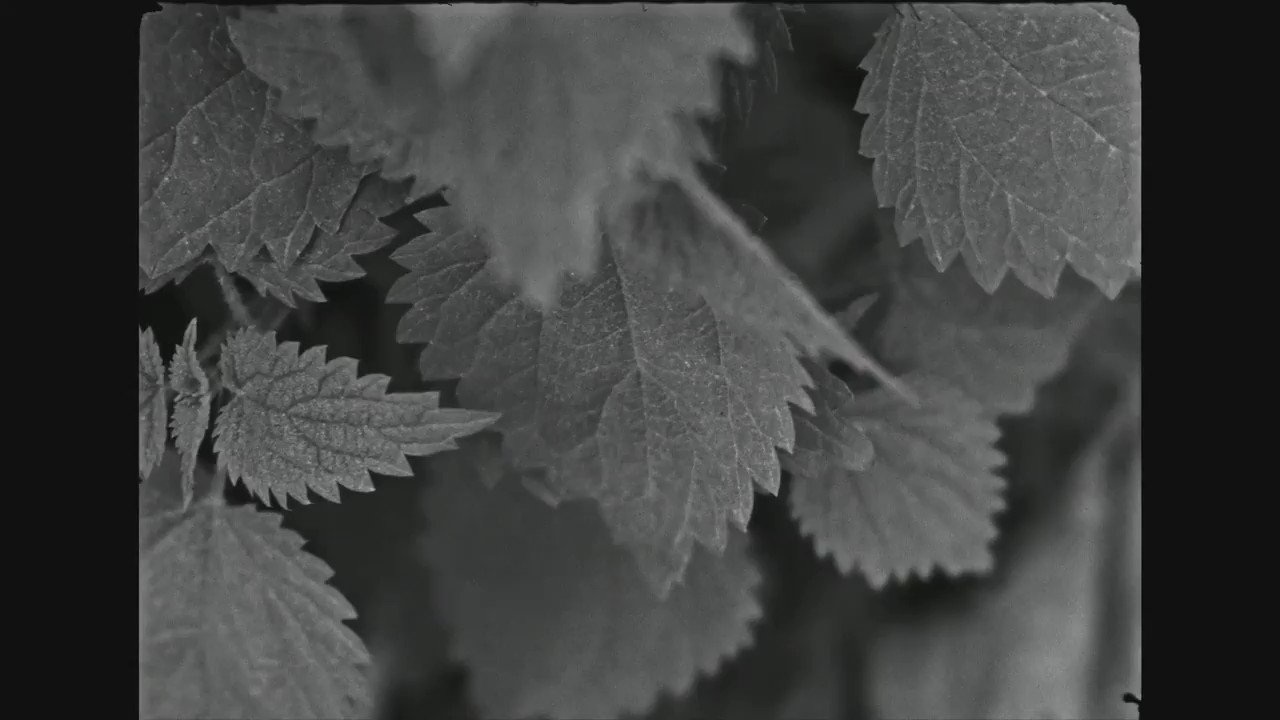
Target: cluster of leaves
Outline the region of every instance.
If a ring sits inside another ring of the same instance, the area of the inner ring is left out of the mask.
[[[663,693],[679,693],[752,641],[762,574],[745,535],[758,491],[775,495],[789,476],[791,514],[816,551],[881,588],[891,579],[989,572],[1003,487],[997,416],[1030,410],[1038,386],[1060,370],[1091,309],[1140,270],[1137,25],[1116,6],[923,6],[890,18],[865,60],[863,153],[874,158],[876,194],[897,218],[873,270],[878,292],[831,316],[699,173],[712,156],[704,120],[718,116],[724,69],[741,113],[750,113],[751,61],[776,85],[773,53],[791,42],[775,6],[599,6],[283,6],[270,10],[174,5],[144,18],[140,94],[139,288],[150,293],[207,265],[217,274],[238,328],[199,347],[194,320],[166,366],[151,331],[139,329],[140,610],[145,717],[362,717],[372,713],[365,645],[343,624],[355,611],[325,581],[331,573],[272,512],[224,502],[225,478],[265,504],[375,490],[370,474],[414,475],[406,456],[440,455],[426,500],[433,607],[451,634],[452,657],[468,666],[475,705],[487,716],[587,717],[643,712]],[[319,285],[362,276],[354,257],[389,246],[398,234],[379,219],[439,190],[448,203],[415,213],[426,233],[400,245],[391,257],[405,269],[385,301],[407,305],[396,338],[423,347],[417,363],[423,380],[455,380],[456,408],[441,408],[437,392],[387,393],[388,376],[356,374],[356,361],[279,340],[244,308],[233,275],[286,305],[326,299]],[[215,473],[198,460],[214,412]],[[1023,284],[1000,282],[1010,267]]]

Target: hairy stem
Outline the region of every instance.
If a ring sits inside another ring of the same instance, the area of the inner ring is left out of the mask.
[[[240,326],[253,326],[253,320],[251,315],[234,283],[233,279],[228,271],[219,263],[212,264],[224,301],[227,305],[233,320]]]

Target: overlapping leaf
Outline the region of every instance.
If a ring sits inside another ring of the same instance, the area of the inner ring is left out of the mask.
[[[673,288],[684,286],[696,292],[716,311],[762,331],[788,339],[803,353],[814,356],[825,352],[873,375],[882,383],[904,394],[910,393],[888,374],[817,304],[797,278],[780,263],[765,246],[699,179],[686,176],[674,181],[641,176],[610,200],[606,229],[614,244],[625,248],[639,261],[647,264],[656,281]]]
[[[960,254],[976,280],[991,293],[1009,269],[1028,286],[1047,297],[1054,294],[1062,268],[1068,263],[1112,298],[1140,264],[1140,99],[1137,25],[1121,5],[1083,3],[1063,5],[918,4],[888,20],[861,66],[868,72],[855,108],[869,115],[862,134],[862,153],[874,159],[875,190],[882,206],[895,205],[901,241],[923,238],[930,260],[942,271]]]
[[[438,407],[438,393],[386,393],[389,377],[376,374],[358,377],[354,358],[340,358],[325,363],[323,346],[314,347],[299,355],[298,343],[277,343],[275,334],[243,329],[225,342],[221,356],[222,383],[234,396],[219,412],[215,433],[219,464],[228,468],[232,481],[243,481],[252,492],[269,502],[273,496],[283,507],[289,496],[306,504],[308,488],[332,501],[339,501],[339,485],[355,491],[373,491],[370,471],[406,477],[412,473],[405,454],[427,455],[454,447],[456,438],[481,430],[496,420],[492,413]]]
[[[1065,367],[1071,344],[1101,297],[1094,288],[1067,282],[1054,300],[1042,298],[1021,285],[1009,282],[990,295],[977,286],[961,267],[952,267],[941,274],[931,267],[917,248],[903,248],[886,317],[881,326],[876,348],[892,366],[927,372],[949,380],[970,397],[979,401],[993,414],[1027,412],[1032,406],[1038,386]]]
[[[159,461],[164,451],[167,434],[168,411],[165,390],[165,367],[151,329],[138,329],[139,354],[138,378],[139,386],[138,424],[139,430],[139,472],[142,477],[147,477]]]
[[[182,459],[182,487],[184,508],[191,502],[194,485],[194,474],[200,445],[208,428],[211,399],[208,378],[200,364],[196,347],[196,320],[192,319],[185,332],[182,343],[176,347],[170,366],[170,387],[175,394],[171,429],[175,444]]]
[[[691,171],[702,144],[689,134],[689,115],[717,110],[716,60],[722,54],[745,61],[753,55],[752,41],[728,5],[618,5],[520,6],[487,32],[465,72],[442,83],[416,31],[413,13],[404,8],[328,9],[283,8],[274,15],[254,13],[232,27],[233,37],[255,72],[284,93],[284,106],[293,114],[319,120],[318,138],[325,144],[349,144],[358,158],[381,157],[388,177],[416,176],[415,194],[430,192],[443,183],[456,187],[458,208],[472,226],[483,227],[501,277],[517,280],[525,296],[546,307],[558,297],[557,288],[566,270],[589,275],[601,254],[597,215],[603,193],[641,166],[663,178]]]
[[[219,484],[199,470],[196,502],[185,510],[181,496],[180,459],[169,452],[156,472],[141,486],[139,502],[140,648],[141,717],[146,718],[247,718],[278,717],[323,719],[368,717],[370,703],[365,669],[370,657],[361,641],[342,621],[356,616],[352,607],[326,581],[332,574],[327,565],[302,550],[303,538],[281,527],[279,514],[260,512],[250,506],[228,507],[222,501]]]
[[[993,516],[1002,506],[1003,481],[993,472],[1003,461],[1003,455],[993,447],[1000,433],[981,405],[938,377],[910,374],[906,379],[919,395],[920,405],[914,408],[883,389],[854,395],[845,384],[820,366],[809,366],[817,385],[812,392],[816,413],[812,418],[797,413],[796,451],[784,462],[795,478],[789,500],[803,532],[813,538],[818,553],[832,556],[842,573],[858,568],[875,587],[915,574],[927,577],[936,567],[953,574],[991,569],[990,543],[997,536]]]
[[[236,274],[252,283],[260,294],[273,296],[293,308],[299,298],[316,302],[325,302],[326,298],[318,282],[336,283],[364,277],[365,271],[354,258],[382,248],[395,238],[396,231],[378,221],[403,206],[407,188],[404,183],[394,184],[372,175],[365,177],[336,234],[317,228],[311,241],[294,263],[283,268],[264,248],[236,268]],[[180,282],[191,272],[202,265],[219,262],[216,252],[208,248],[197,258],[168,273],[152,278],[140,271],[139,288],[151,293],[170,282]]]
[[[212,5],[171,5],[143,17],[139,106],[139,266],[157,280],[191,262],[211,247],[226,268],[236,270],[266,249],[280,269],[290,268],[309,244],[316,229],[335,234],[367,169],[351,164],[341,152],[319,148],[302,125],[275,112],[275,98],[264,83],[246,70],[227,36],[226,22],[232,11]]]
[[[755,595],[761,577],[747,552],[746,536],[733,532],[723,556],[697,550],[685,580],[673,588],[664,602],[654,596],[629,553],[613,543],[594,506],[576,501],[551,509],[520,488],[511,476],[491,490],[475,479],[461,458],[447,458],[426,499],[431,531],[427,554],[434,580],[432,590],[438,610],[451,629],[454,656],[468,666],[472,696],[485,717],[595,718],[641,712],[663,692],[684,693],[700,673],[707,673],[751,641],[750,625],[762,614]]]
[[[717,552],[725,546],[728,521],[745,528],[753,504],[753,485],[776,493],[780,474],[775,447],[790,448],[793,432],[788,402],[810,407],[803,388],[808,378],[784,340],[745,325],[698,294],[666,284],[627,247],[606,236],[604,264],[591,280],[574,279],[566,285],[557,309],[545,315],[503,287],[488,264],[484,245],[475,233],[462,228],[451,208],[438,208],[419,216],[434,232],[403,247],[394,257],[411,270],[389,291],[388,301],[415,303],[402,319],[398,335],[403,342],[428,343],[419,361],[424,378],[462,378],[457,390],[462,405],[502,412],[503,449],[518,467],[546,469],[546,491],[559,498],[589,497],[598,500],[614,536],[637,552],[646,576],[662,594],[683,573],[695,539]]]
[[[1122,702],[1122,692],[1139,692],[1140,672],[1136,627],[1106,627],[1102,620],[1115,598],[1107,584],[1140,585],[1140,578],[1127,575],[1134,567],[1110,568],[1105,560],[1110,541],[1125,535],[1112,529],[1127,526],[1136,533],[1135,489],[1140,483],[1140,419],[1127,414],[1138,407],[1136,403],[1115,416],[1076,463],[1065,499],[1012,546],[1011,556],[999,572],[956,605],[925,617],[910,616],[887,627],[869,660],[872,700],[882,717],[975,718],[1106,718],[1137,717],[1136,709]],[[1140,615],[1124,620],[1140,623]]]

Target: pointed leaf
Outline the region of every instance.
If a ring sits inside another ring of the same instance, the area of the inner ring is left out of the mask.
[[[1058,5],[917,4],[888,20],[860,66],[867,72],[855,109],[869,115],[862,134],[861,153],[874,159],[874,186],[882,207],[895,206],[901,242],[923,237],[930,261],[942,271],[959,255],[984,289],[993,293],[1010,267],[1023,283],[1045,296],[1052,296],[1066,262],[1113,298],[1140,264],[1140,87],[1137,24],[1121,5],[1083,3]]]
[[[844,383],[819,366],[808,367],[817,385],[812,394],[817,414],[811,418],[797,414],[796,450],[784,463],[794,477],[789,503],[804,533],[812,537],[819,555],[831,555],[843,574],[859,569],[875,588],[884,586],[889,580],[928,575],[937,567],[952,575],[991,569],[990,544],[997,534],[992,516],[1003,507],[1003,480],[992,471],[1003,463],[1003,455],[993,447],[1000,433],[979,404],[938,377],[908,374],[907,380],[919,393],[921,406],[913,408],[882,389],[854,395]]]
[[[510,475],[492,491],[485,488],[456,457],[451,459],[426,497],[431,528],[427,556],[435,581],[432,586],[437,607],[452,630],[454,656],[469,668],[473,699],[485,717],[593,718],[641,712],[663,692],[684,693],[699,674],[713,672],[721,662],[751,642],[750,626],[762,613],[755,595],[761,578],[747,551],[746,536],[734,532],[722,557],[698,550],[684,582],[676,585],[665,601],[656,598],[628,552],[613,543],[594,506],[574,501],[553,509],[526,493]]]
[[[361,179],[369,170],[350,164],[340,152],[320,149],[310,138],[306,127],[275,112],[275,98],[264,83],[246,70],[227,36],[226,21],[233,10],[209,5],[166,5],[162,10],[144,16],[142,23],[139,110],[139,265],[156,279],[195,259],[211,246],[227,269],[234,270],[266,248],[282,268],[293,264],[318,228],[335,233]]]
[[[159,470],[141,486],[139,500],[140,648],[141,716],[148,719],[285,717],[325,719],[369,717],[370,707],[365,667],[370,658],[362,642],[342,621],[356,616],[350,604],[324,582],[333,574],[322,561],[302,551],[303,538],[280,526],[280,514],[256,511],[252,506],[228,507],[222,501],[219,483],[197,470],[197,501],[184,511],[178,455],[168,452]]]
[[[415,176],[414,196],[447,184],[454,188],[460,213],[485,231],[500,278],[516,280],[524,295],[544,307],[554,300],[564,272],[590,274],[599,262],[600,234],[596,217],[604,190],[642,166],[662,177],[693,170],[700,143],[688,137],[688,114],[717,111],[716,60],[721,53],[744,60],[753,54],[752,41],[728,5],[544,5],[514,7],[504,21],[488,27],[464,74],[441,83],[410,10],[398,7],[333,10],[287,8],[275,14],[249,13],[231,28],[235,41],[256,73],[282,92],[288,112],[319,121],[318,139],[325,144],[350,144],[357,158],[382,157],[388,178]]]
[[[433,232],[406,245],[394,257],[412,271],[392,286],[388,301],[415,303],[402,319],[398,335],[402,342],[428,343],[419,361],[424,378],[463,378],[456,391],[463,405],[502,412],[503,450],[518,468],[546,468],[545,490],[557,498],[596,498],[615,537],[633,548],[653,586],[662,594],[685,570],[695,539],[718,553],[725,546],[728,521],[744,529],[753,505],[753,485],[776,493],[780,475],[775,447],[789,448],[793,433],[788,401],[808,408],[807,377],[784,340],[745,325],[696,293],[669,287],[625,246],[606,237],[604,264],[591,280],[575,279],[566,285],[558,307],[546,316],[505,288],[488,266],[483,241],[460,225],[451,208],[437,208],[419,216]]]
[[[1038,386],[1065,367],[1072,343],[1101,297],[1092,287],[1066,283],[1057,297],[1051,300],[1039,296],[1018,284],[1006,284],[992,294],[986,293],[958,266],[939,274],[916,248],[905,248],[893,287],[887,318],[883,321],[877,348],[895,368],[909,368],[946,378],[993,413],[1023,413],[1031,409]]]
[[[139,436],[139,474],[144,478],[149,475],[164,453],[167,431],[168,410],[165,389],[165,367],[151,329],[139,329],[139,363],[138,370],[139,392],[138,418]]]
[[[220,411],[215,430],[218,463],[228,469],[233,482],[242,481],[250,491],[269,502],[273,496],[283,507],[290,497],[307,504],[307,488],[334,502],[339,500],[338,485],[360,492],[373,491],[369,471],[402,477],[412,474],[405,455],[427,455],[455,447],[455,439],[491,425],[497,417],[491,413],[438,407],[438,393],[386,393],[389,377],[375,374],[357,378],[355,359],[340,358],[324,363],[324,346],[313,347],[300,355],[298,343],[277,344],[275,332],[265,334],[245,329],[228,339],[221,352],[222,383],[234,396]]]
[[[251,282],[260,294],[270,294],[292,307],[296,305],[296,297],[320,303],[326,299],[317,282],[337,283],[363,277],[366,271],[355,261],[354,256],[371,253],[384,247],[396,237],[396,231],[378,220],[403,206],[407,191],[406,184],[393,184],[375,176],[369,176],[363,181],[355,199],[336,232],[317,229],[314,239],[293,264],[284,269],[263,252],[245,264],[236,272]]]
[[[196,321],[193,317],[186,329],[182,343],[176,348],[170,363],[170,387],[175,394],[171,431],[182,460],[182,484],[184,509],[191,501],[194,488],[194,474],[199,448],[208,428],[211,399],[208,378],[200,364],[196,347]]]

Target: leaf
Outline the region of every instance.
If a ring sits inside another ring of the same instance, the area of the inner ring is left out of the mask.
[[[209,5],[167,5],[160,11],[146,15],[142,21],[139,109],[139,264],[151,278],[160,277],[199,257],[210,246],[227,269],[234,271],[265,247],[282,269],[294,264],[317,228],[336,233],[366,168],[351,165],[341,153],[318,147],[301,124],[275,113],[275,99],[264,83],[246,71],[230,42],[225,25],[231,11]]]
[[[788,401],[809,408],[806,374],[782,339],[743,324],[694,292],[668,287],[624,245],[606,236],[604,263],[590,280],[575,278],[565,285],[558,308],[545,315],[504,287],[488,264],[484,244],[475,232],[464,230],[450,207],[420,213],[419,219],[435,232],[404,245],[393,257],[410,270],[388,291],[388,302],[414,303],[400,321],[399,341],[426,344],[419,363],[425,379],[462,377],[456,391],[461,404],[503,413],[495,428],[503,433],[503,450],[517,468],[545,468],[545,491],[558,499],[595,498],[615,538],[637,552],[644,574],[661,595],[682,575],[696,540],[718,553],[727,541],[726,521],[745,529],[753,503],[753,486],[776,493],[780,475],[775,447],[790,448],[793,433]]]
[[[197,501],[184,511],[180,491],[180,461],[175,453],[167,453],[158,471],[141,486],[139,499],[140,655],[142,718],[367,718],[369,702],[364,666],[371,662],[362,641],[341,622],[356,616],[353,607],[325,582],[333,573],[323,561],[302,551],[303,538],[280,526],[280,514],[256,511],[252,506],[229,507],[222,502],[219,483],[199,470]]]
[[[139,362],[138,371],[139,393],[138,416],[139,438],[139,475],[145,479],[160,460],[165,448],[168,413],[165,391],[165,367],[151,329],[139,329]]]
[[[669,287],[684,285],[696,291],[719,313],[737,318],[744,323],[788,340],[808,356],[826,352],[871,375],[907,398],[911,393],[885,371],[815,301],[800,282],[697,177],[685,177],[676,182],[641,177],[613,201],[606,229],[616,244],[627,248]]]
[[[1052,301],[1039,296],[1019,284],[1006,284],[991,294],[982,291],[959,266],[939,274],[915,248],[902,251],[887,315],[881,326],[876,349],[892,367],[917,370],[945,378],[970,397],[982,403],[993,414],[1028,412],[1032,407],[1038,387],[1065,367],[1072,344],[1101,298],[1090,288],[1068,283]]]
[[[194,472],[200,445],[208,428],[211,398],[208,378],[200,364],[196,346],[196,331],[197,321],[193,318],[186,329],[182,343],[176,348],[170,363],[170,387],[175,394],[171,431],[182,460],[182,475],[183,509],[191,503],[194,486]]]
[[[273,15],[250,13],[232,27],[233,38],[256,73],[283,92],[282,106],[292,115],[318,119],[320,143],[352,145],[355,158],[383,158],[387,178],[416,177],[413,195],[425,194],[445,183],[455,189],[458,208],[471,226],[483,227],[500,277],[517,282],[524,295],[544,307],[554,300],[564,271],[587,275],[598,265],[600,234],[596,217],[604,191],[642,167],[662,178],[691,170],[703,155],[701,138],[690,134],[689,115],[717,111],[716,57],[723,55],[746,60],[753,52],[751,39],[726,5],[616,5],[517,6],[492,32],[461,77],[440,83],[432,60],[415,38],[394,29],[413,21],[409,10],[395,8],[331,11],[292,8]],[[386,48],[368,40],[385,36]]]
[[[762,615],[755,593],[761,578],[747,551],[746,536],[734,532],[722,557],[699,550],[683,583],[677,584],[664,602],[653,596],[629,553],[613,543],[595,508],[578,502],[551,509],[528,494],[510,476],[491,491],[483,487],[463,461],[446,464],[427,496],[430,532],[426,555],[432,571],[435,605],[452,631],[453,656],[469,667],[472,695],[484,717],[592,718],[642,712],[663,692],[682,694],[699,674],[713,672],[721,662],[751,642],[750,625]]]
[[[1134,628],[1102,628],[1099,621],[1113,601],[1106,587],[1108,572],[1105,558],[1113,526],[1131,524],[1138,507],[1114,500],[1130,496],[1140,480],[1140,420],[1129,412],[1141,406],[1136,402],[1115,415],[1075,465],[1067,496],[1011,545],[1011,557],[1001,561],[1001,570],[954,606],[929,615],[907,617],[886,627],[868,662],[873,700],[882,717],[982,718],[1101,718],[1136,717],[1136,709],[1123,703],[1113,681],[1125,679],[1100,673],[1099,668],[1109,668],[1118,653],[1127,660],[1139,651]],[[1129,638],[1133,644],[1116,652],[1107,629]]]
[[[1063,5],[924,4],[889,19],[860,66],[868,72],[855,107],[869,116],[862,133],[861,152],[874,160],[874,185],[882,207],[896,206],[898,234],[904,244],[921,236],[934,267],[944,271],[959,253],[982,288],[993,293],[1009,268],[1026,286],[1052,297],[1066,262],[1113,299],[1140,262],[1140,83],[1137,24],[1121,5],[1083,4]]]
[[[992,516],[1003,507],[1003,480],[993,472],[1005,459],[993,446],[1000,433],[979,404],[937,376],[908,375],[909,383],[920,393],[921,405],[915,409],[881,388],[856,396],[843,383],[819,365],[807,367],[816,384],[812,394],[816,413],[812,418],[797,414],[795,451],[783,464],[795,476],[789,502],[804,534],[812,537],[819,555],[831,555],[843,574],[859,569],[874,587],[883,587],[890,578],[902,580],[914,574],[925,578],[937,567],[952,575],[991,569],[990,544],[997,534]]]
[[[381,218],[403,207],[408,186],[394,184],[371,175],[364,181],[337,232],[332,234],[319,228],[312,242],[293,265],[283,269],[262,252],[238,270],[238,274],[251,282],[260,294],[270,294],[292,307],[297,304],[294,296],[315,302],[322,302],[326,299],[317,281],[336,283],[364,277],[365,271],[353,257],[374,252],[389,244],[398,235],[394,229],[380,222]]]
[[[357,378],[354,358],[340,358],[324,363],[325,346],[316,346],[299,355],[298,343],[277,344],[275,334],[243,329],[227,340],[222,349],[220,366],[223,384],[234,396],[220,411],[214,432],[219,465],[228,469],[232,482],[241,481],[253,493],[269,503],[273,496],[283,508],[289,496],[306,505],[308,488],[330,501],[339,502],[338,485],[360,492],[373,491],[369,471],[398,476],[413,474],[404,455],[428,455],[455,447],[455,439],[492,425],[497,416],[486,412],[438,408],[438,393],[386,393],[389,377],[375,374]]]

